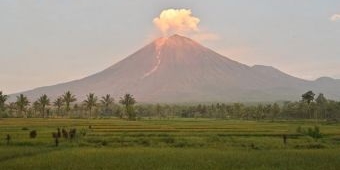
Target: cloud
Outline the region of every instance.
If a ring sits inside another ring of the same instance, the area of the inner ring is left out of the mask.
[[[192,16],[192,13],[190,9],[165,9],[167,10],[163,10],[159,16],[159,17],[154,18],[153,22],[156,26],[163,34],[163,35],[167,35],[175,33],[197,32],[199,31],[198,25],[200,21],[200,19],[196,17]]]
[[[340,14],[333,14],[330,18],[330,20],[334,22],[340,20]]]
[[[166,9],[161,12],[159,16],[153,19],[153,22],[158,29],[162,32],[163,36],[168,36],[174,34],[180,34],[191,37],[197,41],[201,42],[206,41],[213,41],[218,40],[220,39],[218,35],[213,33],[208,32],[207,30],[203,30],[199,28],[199,24],[201,20],[197,17],[193,15],[191,10],[189,9]]]

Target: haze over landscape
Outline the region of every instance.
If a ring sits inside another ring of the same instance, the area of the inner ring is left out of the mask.
[[[221,55],[211,50],[188,38],[176,34],[171,36],[159,38],[116,64],[98,73],[82,79],[54,86],[40,88],[22,93],[32,100],[36,100],[41,95],[46,94],[54,100],[66,91],[70,90],[81,100],[85,100],[88,93],[94,93],[101,96],[108,94],[112,94],[114,98],[118,98],[126,93],[130,93],[134,95],[139,102],[156,103],[207,102],[262,102],[292,100],[298,100],[301,94],[308,90],[312,90],[318,93],[323,93],[330,99],[340,99],[340,80],[328,78],[321,78],[314,81],[310,81],[297,78],[284,73],[270,66],[257,65],[250,67]],[[15,94],[11,96],[14,100],[18,94]]]
[[[333,0],[325,2],[319,1],[283,1],[279,2],[269,1],[260,2],[248,1],[234,1],[209,3],[205,1],[192,1],[144,1],[116,2],[106,1],[102,3],[94,4],[90,1],[75,2],[57,1],[18,2],[14,1],[0,1],[0,16],[2,23],[0,30],[2,50],[0,54],[3,65],[0,69],[0,79],[1,89],[7,94],[20,92],[43,86],[56,84],[86,77],[118,62],[141,47],[159,37],[164,36],[165,27],[161,25],[167,19],[160,16],[161,11],[170,7],[191,10],[189,27],[180,27],[172,26],[176,30],[167,30],[170,36],[180,29],[179,34],[192,39],[224,56],[249,66],[258,65],[272,66],[289,74],[304,79],[313,80],[325,76],[339,79],[340,52],[338,47],[340,32],[339,10],[340,2]],[[184,12],[184,16],[188,14]]]

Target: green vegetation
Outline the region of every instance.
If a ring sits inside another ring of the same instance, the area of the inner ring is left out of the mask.
[[[297,129],[297,132],[303,134],[307,135],[313,138],[317,141],[320,138],[322,138],[322,133],[321,135],[320,128],[318,126],[314,126],[314,128],[309,127],[307,130],[304,129],[299,126]]]
[[[71,103],[77,101],[76,97],[69,91],[68,91],[62,96],[64,103],[65,101],[65,108],[66,112],[69,112],[71,110],[70,105]]]
[[[2,90],[1,92],[0,90],[0,113],[3,113],[5,110],[5,103],[8,98],[8,96],[3,94]]]
[[[96,96],[95,97],[94,93],[91,93],[87,95],[87,99],[83,101],[85,102],[84,103],[86,107],[89,111],[90,115],[89,113],[89,118],[91,118],[91,116],[92,108],[96,106],[97,104],[97,100],[98,100]]]
[[[34,118],[30,119],[16,118],[0,119],[0,136],[4,139],[0,141],[0,157],[1,169],[339,169],[340,165],[340,137],[339,124],[335,123],[319,122],[319,132],[323,136],[317,140],[308,134],[309,128],[314,129],[314,121],[252,121],[228,120],[193,118],[176,118],[172,120],[144,119],[137,121],[129,121],[117,119],[50,119]],[[69,136],[58,139],[59,144],[56,148],[54,134],[59,127],[66,131],[70,131]],[[297,132],[298,127],[306,130],[307,134]],[[36,138],[30,138],[31,131],[36,131]],[[71,129],[76,129],[75,137],[71,138]],[[283,135],[287,135],[287,145],[283,141]],[[10,134],[10,140],[7,145],[6,134]]]
[[[41,108],[42,116],[44,119],[45,115],[46,107],[50,105],[50,100],[47,96],[46,94],[42,95],[37,101],[37,106]]]
[[[340,102],[328,100],[322,93],[314,100],[314,93],[310,91],[302,95],[301,101],[266,104],[244,104],[240,103],[226,104],[222,103],[189,105],[147,104],[138,104],[131,94],[127,94],[120,98],[117,105],[109,94],[98,98],[94,93],[90,93],[82,103],[76,103],[76,96],[69,91],[51,103],[47,95],[43,95],[30,106],[30,102],[25,95],[18,95],[16,103],[6,103],[8,97],[0,92],[0,165],[0,169],[128,169],[340,169],[340,132],[338,120],[340,116]]]
[[[21,93],[18,97],[17,95],[17,101],[15,102],[16,106],[17,109],[19,114],[18,115],[23,117],[27,117],[27,107],[30,103],[27,97],[22,94]]]
[[[136,119],[136,115],[134,109],[134,107],[133,107],[136,102],[132,95],[130,94],[125,94],[124,97],[121,98],[119,102],[120,103],[125,106],[125,109],[129,120],[134,120]]]
[[[131,94],[127,94],[120,98],[119,103],[114,103],[114,99],[108,94],[101,97],[101,101],[93,92],[86,96],[88,98],[81,103],[75,103],[78,99],[68,90],[64,95],[58,98],[50,106],[50,100],[47,95],[42,95],[37,101],[33,102],[31,106],[26,96],[22,95],[17,96],[17,102],[13,103],[6,103],[7,96],[0,93],[0,117],[7,118],[14,117],[21,118],[19,117],[37,118],[41,117],[46,118],[105,118],[118,117],[123,119],[134,120],[146,117],[157,117],[160,119],[172,119],[176,117],[189,118],[204,118],[227,119],[250,120],[255,120],[259,121],[264,120],[297,120],[314,119],[317,124],[318,120],[332,122],[337,122],[340,117],[340,102],[326,99],[325,95],[321,94],[314,100],[315,95],[311,90],[302,95],[301,101],[295,102],[286,101],[277,103],[264,103],[254,104],[232,103],[193,104],[138,104],[135,99]]]
[[[279,151],[269,151],[265,152],[259,151],[223,151],[215,149],[189,149],[167,148],[108,148],[104,147],[100,148],[73,148],[67,149],[37,148],[28,147],[19,155],[10,155],[13,157],[2,159],[1,167],[7,170],[28,169],[54,169],[58,170],[71,169],[91,170],[96,169],[129,169],[133,170],[138,169],[162,170],[199,169],[205,170],[210,169],[218,169],[222,170],[227,169],[237,170],[241,169],[246,170],[267,169],[271,170],[280,169],[303,169],[318,170],[322,169],[333,170],[337,170],[340,165],[339,160],[339,155],[338,150],[309,150],[297,151],[293,150]],[[18,148],[11,148],[7,150],[0,150],[0,153],[18,152]]]

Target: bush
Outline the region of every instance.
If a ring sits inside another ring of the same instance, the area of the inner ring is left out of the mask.
[[[175,139],[173,137],[169,136],[167,137],[165,137],[161,140],[164,142],[168,144],[172,144],[175,143]]]
[[[314,126],[314,128],[309,127],[307,130],[302,128],[300,125],[296,130],[297,133],[303,134],[311,137],[317,141],[320,138],[322,138],[322,133],[321,135],[320,128],[318,126]]]
[[[30,138],[34,139],[32,138],[36,138],[37,134],[37,131],[36,130],[32,130],[32,132],[31,130],[29,134]]]
[[[298,126],[296,130],[297,133],[301,133],[302,135],[303,131],[303,128],[300,126]]]
[[[86,136],[87,132],[87,130],[83,128],[83,129],[80,130],[79,133],[81,136]]]
[[[188,142],[190,141],[182,140],[178,140],[174,142],[176,143],[173,144],[174,147],[181,148],[193,146],[195,144]]]
[[[25,131],[30,129],[26,128],[28,127],[23,127],[22,130],[26,130]]]
[[[66,139],[68,139],[68,135],[69,136],[67,131],[65,131],[67,130],[63,128],[62,131],[62,136]]]
[[[314,130],[313,128],[308,128],[308,130],[307,135],[315,139],[316,141],[320,138],[322,138],[322,135],[318,126],[314,126]]]
[[[312,144],[307,144],[295,145],[294,148],[299,149],[320,149],[325,148],[325,146],[321,144],[317,143],[310,143]]]
[[[107,146],[108,144],[108,142],[104,140],[102,141],[101,142],[102,147],[103,146]]]
[[[206,140],[209,142],[220,142],[220,138],[219,137],[214,135],[215,136],[211,136]]]
[[[54,132],[52,132],[52,137],[55,138],[59,138],[58,135],[58,133]]]
[[[137,143],[143,146],[150,146],[151,144],[150,140],[149,140],[146,138],[139,138],[137,141]]]
[[[69,133],[70,139],[74,139],[76,136],[76,129],[74,128],[75,129],[70,129]]]
[[[188,143],[184,141],[178,141],[180,142],[176,142],[174,145],[174,147],[182,148],[188,146]]]

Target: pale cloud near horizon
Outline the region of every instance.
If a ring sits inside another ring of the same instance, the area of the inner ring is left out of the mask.
[[[330,18],[330,20],[334,22],[340,20],[340,14],[333,14]]]

